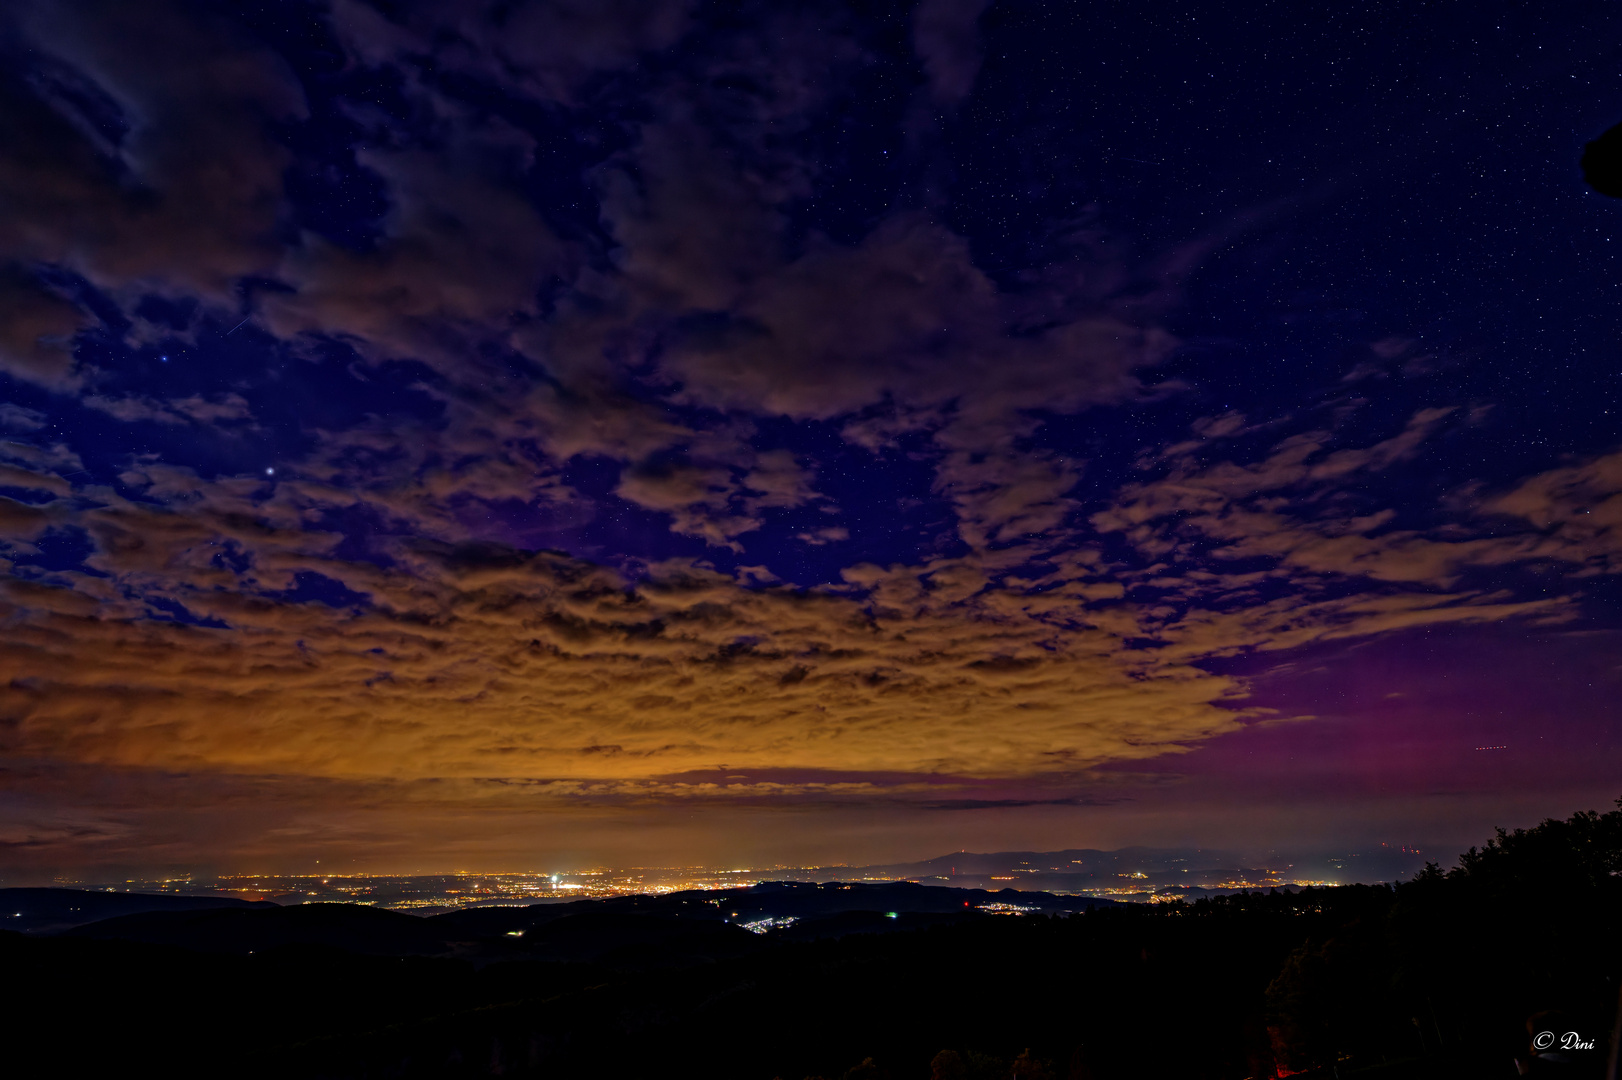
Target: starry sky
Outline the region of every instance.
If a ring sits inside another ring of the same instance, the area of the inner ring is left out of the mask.
[[[1622,117],[1622,14],[1603,4],[1196,4],[1003,0],[784,4],[690,0],[289,0],[273,3],[16,0],[0,27],[0,876],[331,868],[400,872],[596,864],[860,862],[923,858],[948,850],[1198,844],[1244,849],[1459,843],[1622,795],[1622,465],[1617,240],[1622,204],[1583,183],[1582,149]]]

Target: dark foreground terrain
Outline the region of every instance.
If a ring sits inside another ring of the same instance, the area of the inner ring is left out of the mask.
[[[869,1080],[1204,1077],[1233,1080],[1300,1074],[1394,1080],[1425,1076],[1514,1078],[1517,1056],[1537,1075],[1601,1077],[1616,1017],[1622,945],[1622,810],[1587,814],[1498,837],[1447,874],[1433,867],[1410,884],[1316,889],[1147,906],[900,885],[765,885],[745,890],[467,911],[427,918],[350,905],[249,905],[38,890],[0,890],[8,918],[33,930],[0,934],[5,1074],[21,1076],[448,1077],[452,1076],[834,1078]],[[1593,1046],[1531,1060],[1526,1020],[1552,1009],[1535,1025],[1573,1032]]]

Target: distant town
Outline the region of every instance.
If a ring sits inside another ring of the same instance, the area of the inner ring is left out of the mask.
[[[1424,856],[1417,848],[1395,845],[1333,856],[1281,858],[1264,866],[1250,865],[1229,853],[1196,849],[1073,850],[1054,852],[955,853],[918,863],[858,866],[716,868],[701,866],[614,869],[598,867],[526,872],[482,872],[467,870],[425,875],[335,874],[239,874],[219,876],[187,875],[107,881],[58,879],[57,885],[73,888],[200,896],[219,895],[287,904],[333,902],[352,903],[428,915],[468,908],[749,887],[766,881],[833,882],[911,882],[968,889],[1038,891],[1059,895],[1154,903],[1254,890],[1407,880],[1423,866]]]

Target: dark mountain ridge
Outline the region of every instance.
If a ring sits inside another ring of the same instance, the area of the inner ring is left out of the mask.
[[[0,928],[24,933],[54,933],[74,927],[112,918],[156,912],[187,912],[218,909],[264,909],[277,907],[274,903],[217,896],[182,896],[81,890],[62,888],[0,888]]]
[[[485,907],[425,917],[356,904],[313,902],[283,906],[268,902],[219,901],[215,898],[156,897],[50,890],[49,905],[35,902],[37,933],[178,947],[200,952],[246,955],[295,946],[313,946],[367,955],[456,957],[480,964],[518,960],[608,963],[612,965],[653,966],[741,955],[776,941],[806,941],[858,933],[885,933],[1002,914],[1048,913],[1061,915],[1113,905],[1112,901],[1003,890],[998,892],[896,883],[823,884],[782,882],[725,890],[701,890],[507,907]],[[90,914],[103,896],[125,897],[125,904],[100,904],[99,909],[126,912],[70,926],[49,913]]]
[[[314,945],[372,955],[407,956],[440,955],[450,951],[450,944],[419,917],[358,905],[317,903],[284,907],[268,903],[262,906],[218,908],[188,911],[154,911],[125,915],[65,930],[65,936],[103,940],[118,940],[242,955],[293,945]]]

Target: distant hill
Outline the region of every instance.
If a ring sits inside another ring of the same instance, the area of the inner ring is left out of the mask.
[[[1280,887],[1296,882],[1387,882],[1410,879],[1423,865],[1423,856],[1413,849],[1384,847],[1336,855],[1271,853],[1264,861],[1214,849],[1129,847],[1115,850],[1077,849],[1047,851],[957,852],[917,862],[852,866],[799,868],[782,874],[787,879],[818,882],[909,880],[925,884],[991,890],[1008,888],[1064,894],[1103,895],[1133,902],[1174,895],[1189,899],[1257,888]]]
[[[217,909],[264,909],[277,907],[274,903],[215,896],[181,896],[89,891],[60,888],[0,888],[0,929],[29,933],[54,933],[74,927],[115,917],[153,912],[187,912]]]
[[[853,934],[891,933],[1006,914],[1043,913],[1062,915],[1114,905],[1113,901],[1006,890],[995,892],[899,883],[775,883],[728,890],[703,890],[512,907],[486,907],[426,917],[355,904],[319,902],[284,906],[212,898],[154,897],[55,890],[13,890],[51,893],[52,909],[80,917],[111,910],[112,917],[71,925],[50,923],[36,913],[33,924],[64,937],[183,948],[196,952],[245,956],[294,947],[322,947],[361,955],[459,958],[479,964],[515,960],[566,963],[598,963],[619,968],[653,968],[741,956],[776,942],[838,938]]]
[[[200,951],[245,955],[291,945],[319,945],[363,954],[396,956],[435,955],[449,951],[451,945],[420,917],[359,905],[320,903],[283,907],[272,904],[187,911],[152,911],[121,916],[65,930],[65,936],[176,946]]]
[[[681,967],[693,962],[742,956],[762,947],[761,937],[729,922],[595,910],[575,913],[549,921],[523,935],[521,946],[514,951],[525,959],[556,962],[597,962],[620,968]]]
[[[731,923],[753,929],[758,933],[774,933],[795,923],[857,912],[902,916],[927,914],[982,915],[992,912],[1036,912],[1063,914],[1116,904],[1111,900],[1010,890],[993,891],[925,885],[905,881],[840,883],[770,882],[738,889],[685,891],[663,895],[641,895],[514,907],[485,907],[431,916],[428,921],[448,935],[527,934],[552,922],[587,912],[597,912]],[[873,927],[886,931],[898,927],[894,920]]]

